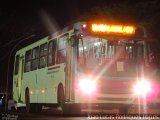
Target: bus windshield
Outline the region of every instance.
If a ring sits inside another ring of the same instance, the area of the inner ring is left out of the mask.
[[[78,53],[78,61],[80,68],[80,70],[86,73],[87,72],[95,72],[103,70],[104,75],[113,76],[127,76],[125,75],[131,76],[135,76],[136,72],[136,67],[140,64],[142,64],[144,56],[144,50],[143,41],[139,41],[132,39],[124,39],[116,38],[111,40],[111,39],[95,37],[89,36],[87,36],[80,39],[79,38]],[[127,70],[127,75],[126,73]]]

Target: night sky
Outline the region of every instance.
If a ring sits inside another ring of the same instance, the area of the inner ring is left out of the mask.
[[[14,60],[14,57],[16,50],[27,44],[31,43],[33,41],[37,40],[42,37],[46,35],[50,34],[50,32],[46,27],[45,23],[44,22],[45,17],[47,16],[54,25],[54,31],[51,32],[53,32],[65,26],[76,19],[83,14],[88,11],[93,7],[98,6],[102,6],[105,2],[105,4],[109,4],[113,3],[111,1],[101,0],[93,1],[95,0],[12,0],[4,0],[0,5],[0,56],[1,54],[0,61],[0,92],[5,90],[8,69],[7,69],[9,57],[11,55],[11,60],[9,63],[9,83],[10,89],[12,86],[12,76]],[[32,40],[26,41],[18,46],[12,53],[12,55],[11,52],[14,47],[18,41],[33,34],[35,34],[37,38],[36,38]]]
[[[98,7],[101,8],[113,7],[114,9],[121,4],[126,4],[126,8],[122,8],[122,15],[128,15],[127,11],[123,11],[128,7],[132,11],[136,9],[131,5],[138,7],[137,12],[133,12],[128,18],[125,19],[132,21],[132,17],[135,18],[134,22],[139,20],[142,24],[145,18],[147,20],[155,17],[158,22],[160,14],[160,4],[157,4],[159,0],[150,0],[151,1],[155,1],[148,4],[145,4],[150,1],[148,0],[3,0],[0,6],[0,56],[1,54],[0,61],[0,89],[5,88],[6,79],[7,73],[7,66],[10,53],[16,43],[20,40],[33,34],[38,38],[34,38],[34,40],[42,37],[62,28],[68,24],[84,16],[89,13],[94,14],[94,8]],[[31,42],[31,40],[28,40],[18,46],[13,52],[11,56],[11,62],[9,63],[10,67],[9,80],[9,86],[12,86],[12,78],[13,62],[14,58],[15,50],[20,48]],[[53,27],[52,32],[47,28],[45,23],[46,19],[52,23]],[[154,22],[147,25],[151,28],[157,32],[151,25],[155,26],[160,25]],[[141,10],[142,9],[143,16],[137,13]],[[114,13],[119,15],[119,11]],[[149,11],[150,17],[146,11]]]

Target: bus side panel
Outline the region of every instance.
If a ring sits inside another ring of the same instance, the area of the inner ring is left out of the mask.
[[[30,103],[36,103],[37,101],[37,96],[38,92],[37,87],[37,70],[33,71],[25,73],[24,72],[23,86],[23,98],[22,96],[24,103],[25,101],[25,91],[27,87],[29,88],[30,96]]]
[[[18,101],[18,75],[14,75],[13,78],[13,99],[16,101]]]
[[[65,87],[65,73],[64,71],[65,65],[63,62],[62,64],[58,64],[53,66],[46,70],[46,74],[45,85],[41,85],[41,86],[45,86],[46,89],[45,94],[45,103],[57,103],[57,94],[58,86],[61,82]],[[52,69],[52,68],[56,68],[57,69]]]

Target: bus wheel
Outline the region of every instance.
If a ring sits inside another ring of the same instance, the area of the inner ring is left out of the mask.
[[[61,107],[62,111],[63,111],[64,106],[65,102],[64,92],[63,85],[61,83],[58,88],[58,101],[57,99],[58,103],[58,107]]]
[[[25,97],[26,109],[27,112],[30,112],[30,102],[29,89],[27,88],[25,92]]]

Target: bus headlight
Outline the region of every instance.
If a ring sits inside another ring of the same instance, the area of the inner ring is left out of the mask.
[[[138,81],[134,87],[134,93],[137,95],[145,96],[146,95],[151,91],[151,85],[149,81],[145,80],[141,80],[139,81]]]
[[[85,94],[91,94],[96,91],[96,81],[94,80],[89,79],[85,78],[86,79],[80,79],[79,82],[78,86],[80,90],[81,91]]]

